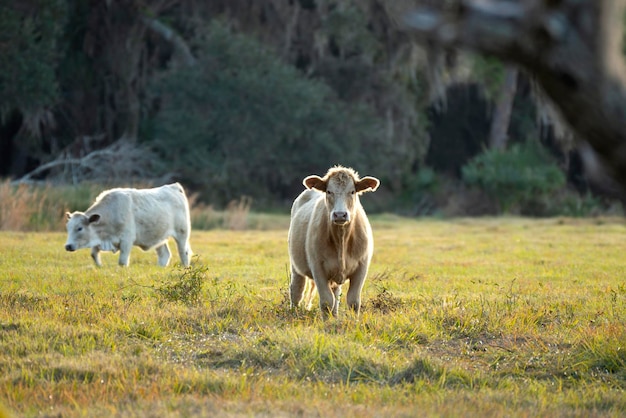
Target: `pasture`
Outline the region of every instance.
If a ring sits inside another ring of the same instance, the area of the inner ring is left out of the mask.
[[[323,322],[316,307],[310,312],[289,310],[287,230],[192,231],[191,246],[197,255],[190,270],[157,267],[155,253],[133,249],[130,268],[117,267],[117,254],[103,253],[103,268],[95,268],[87,250],[65,253],[63,232],[0,232],[0,403],[14,416],[39,417],[294,416],[396,417],[429,416],[506,416],[585,417],[624,416],[626,409],[626,229],[621,219],[545,219],[503,218],[440,220],[410,220],[383,215],[372,218],[376,249],[363,294],[363,314],[355,319],[345,307],[345,287],[339,318]]]

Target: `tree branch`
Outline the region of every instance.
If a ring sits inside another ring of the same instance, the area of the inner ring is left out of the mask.
[[[179,52],[182,57],[185,64],[189,66],[195,66],[196,60],[184,39],[173,30],[158,20],[144,16],[141,19],[146,26],[165,40],[174,46],[175,50]]]
[[[68,157],[67,153],[63,153],[56,159],[40,166],[16,180],[12,181],[12,184],[33,183],[33,177],[51,169],[58,167],[69,169],[74,184],[87,180],[92,180],[104,182],[114,179],[123,179],[127,181],[139,179],[155,179],[159,178],[164,181],[170,180],[172,176],[170,173],[163,173],[155,168],[158,164],[156,158],[150,150],[123,140],[119,140],[108,147],[91,152],[80,158]]]
[[[419,42],[439,44],[446,47],[471,49],[479,53],[489,54],[518,65],[533,75],[542,89],[550,99],[579,138],[588,142],[601,159],[609,172],[626,190],[626,92],[623,78],[624,65],[620,50],[625,0],[538,0],[516,1],[490,0],[459,0],[455,2],[444,2],[445,6],[422,8],[407,15],[405,21],[407,28]]]

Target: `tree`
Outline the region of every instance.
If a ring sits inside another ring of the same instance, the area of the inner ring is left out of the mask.
[[[452,0],[422,7],[407,14],[404,20],[408,28],[419,42],[436,44],[444,48],[468,48],[480,53],[489,54],[519,66],[529,72],[580,140],[588,143],[611,175],[625,190],[626,184],[626,77],[621,46],[623,20],[626,0],[538,0],[516,1],[488,0]]]
[[[55,118],[51,110],[59,98],[59,85],[55,75],[60,55],[59,44],[67,14],[67,5],[65,0],[56,0],[52,1],[36,0],[13,2],[2,0],[0,4],[0,151],[2,155],[0,162],[6,168],[24,169],[29,151],[36,153],[41,146],[44,135],[55,127]],[[2,129],[13,124],[15,129]],[[14,153],[14,158],[7,158],[10,153]],[[57,144],[48,144],[51,149]]]
[[[203,198],[215,204],[224,204],[243,195],[253,197],[262,204],[291,197],[301,189],[302,173],[321,172],[333,164],[341,163],[380,173],[392,152],[391,146],[378,140],[384,123],[368,106],[350,105],[339,99],[326,83],[305,77],[294,67],[288,65],[278,58],[275,51],[249,36],[235,33],[222,21],[214,21],[198,33],[192,44],[197,56],[193,65],[174,63],[155,80],[150,91],[159,101],[160,108],[153,121],[155,138],[150,141],[166,159],[168,165],[184,183],[203,193]]]
[[[498,97],[491,125],[489,140],[489,146],[494,149],[505,149],[508,141],[508,135],[507,133],[510,122],[511,114],[517,86],[518,69],[513,66],[507,66],[504,78],[500,92],[500,97]]]

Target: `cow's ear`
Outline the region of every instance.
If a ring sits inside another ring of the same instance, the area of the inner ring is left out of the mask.
[[[361,179],[355,185],[357,193],[369,191],[374,191],[380,186],[380,182],[377,178],[368,176]]]
[[[65,214],[66,220],[70,221],[69,220],[71,219],[72,215],[70,212],[66,212]]]
[[[315,175],[311,175],[311,176],[306,177],[303,182],[304,185],[309,189],[316,189],[325,192],[326,190],[327,185],[325,181],[321,178],[320,177]]]
[[[89,217],[89,223],[91,223],[98,222],[100,219],[101,218],[99,214],[94,214]]]

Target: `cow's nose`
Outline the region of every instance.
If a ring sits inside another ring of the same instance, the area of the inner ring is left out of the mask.
[[[74,251],[74,249],[72,245],[70,244],[66,244],[65,247],[66,251]]]
[[[348,222],[349,218],[348,217],[348,212],[342,211],[334,211],[332,215],[332,221],[335,223],[342,224]]]

